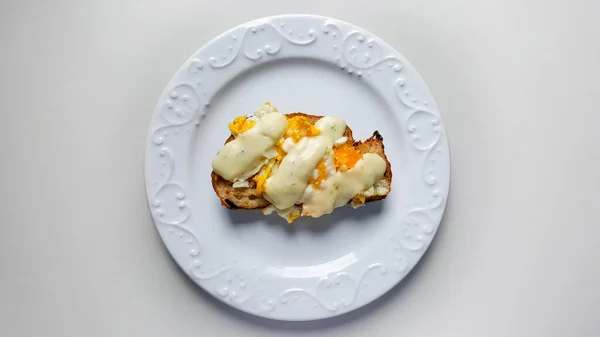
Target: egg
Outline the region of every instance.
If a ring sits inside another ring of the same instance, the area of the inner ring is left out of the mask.
[[[235,118],[229,125],[229,129],[234,136],[236,136],[252,128],[256,123],[256,121],[248,119],[248,117],[244,115],[245,116],[240,116]]]
[[[281,140],[276,144],[275,149],[277,153],[276,158],[277,163],[278,162],[280,162],[284,159],[283,158],[288,151],[285,150],[284,146],[284,142],[285,141]]]
[[[254,111],[254,117],[259,118],[260,118],[266,114],[268,114],[274,112],[278,112],[277,108],[273,106],[272,106],[270,102],[265,102],[265,103]]]
[[[290,138],[297,143],[301,138],[307,137],[316,136],[320,134],[320,130],[310,123],[305,117],[301,116],[295,116],[288,119],[288,128],[285,134],[285,138]]]
[[[272,205],[262,209],[263,214],[268,215],[272,214],[273,212],[277,212],[279,216],[287,220],[288,223],[292,223],[295,219],[299,218],[301,215],[300,211],[294,206],[287,209],[281,209],[283,210],[278,209]]]
[[[352,146],[347,144],[343,144],[334,148],[334,155],[335,167],[340,171],[346,171],[350,169],[362,158],[362,154],[361,154]]]
[[[266,186],[266,180],[270,177],[274,165],[281,162],[286,154],[299,140],[305,137],[315,136],[320,134],[320,130],[310,124],[306,118],[302,116],[296,116],[288,118],[288,127],[283,139],[278,142],[275,146],[277,154],[273,160],[269,160],[269,162],[263,166],[257,175],[253,179],[256,184],[256,192],[260,194],[264,193]],[[234,130],[240,133],[246,131],[252,127],[249,123],[253,121],[247,119],[245,115],[235,119],[230,125],[230,129],[235,136]],[[316,168],[317,174],[311,183],[317,189],[326,177],[326,164],[322,161]]]
[[[266,192],[266,182],[278,169],[283,159],[303,138],[318,136],[322,132],[302,116],[287,117],[288,126],[282,138],[268,151],[263,154],[264,160],[252,179],[256,185],[256,193],[260,195]],[[362,159],[362,155],[351,145],[347,144],[347,137],[341,137],[334,142],[333,146],[319,162],[308,181],[308,185],[301,200],[310,200],[317,191],[322,190],[323,182],[342,172],[346,171],[354,167],[358,161]],[[268,102],[255,112],[253,117],[243,116],[236,117],[229,125],[229,129],[233,135],[237,136],[251,129],[265,114],[277,112],[277,108],[272,107]],[[280,210],[271,205],[271,206],[263,210],[266,214],[275,211],[290,222],[303,215],[310,215],[300,213],[296,207]],[[355,206],[364,203],[364,196],[354,199]],[[236,183],[234,187],[248,187],[248,181]]]
[[[327,179],[327,168],[324,160],[321,160],[318,164],[314,172],[314,175],[309,179],[308,183],[315,189],[320,189],[321,184],[323,180]]]
[[[276,159],[275,158],[270,160],[269,161],[269,162],[263,166],[257,175],[256,175],[252,178],[253,180],[256,184],[256,192],[257,194],[261,194],[265,191],[266,187],[266,181],[270,175],[272,171],[274,163],[275,163]]]
[[[353,207],[361,206],[370,195],[388,194],[389,188],[384,180],[378,181],[386,168],[384,161],[368,154],[362,155],[344,135],[345,121],[335,117],[323,117],[314,124],[308,121],[313,119],[302,114],[282,115],[267,101],[250,116],[243,115],[235,118],[228,126],[235,139],[232,145],[245,144],[247,171],[231,180],[234,188],[254,188],[255,193],[264,197],[271,205],[262,209],[265,214],[275,212],[290,222],[301,216],[317,217],[329,213],[336,207],[346,204],[347,197],[353,195],[351,202]],[[283,166],[281,164],[286,156],[290,156]],[[269,181],[269,190],[267,194],[267,181]],[[274,124],[276,131],[271,130]],[[244,154],[243,150],[237,152]]]
[[[280,145],[281,149],[286,153],[289,153],[296,144],[291,138],[285,138],[283,142]]]

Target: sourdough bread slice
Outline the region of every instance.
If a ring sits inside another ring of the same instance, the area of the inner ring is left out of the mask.
[[[352,130],[347,126],[343,136],[347,138],[346,144],[353,146],[360,154],[371,153],[376,154],[382,157],[386,163],[386,170],[381,180],[368,190],[356,195],[349,203],[356,207],[368,202],[384,199],[388,195],[391,190],[392,174],[391,165],[386,156],[384,150],[383,137],[376,130],[371,137],[364,141],[354,141],[352,134]],[[212,185],[223,206],[232,209],[264,209],[272,205],[256,192],[256,183],[249,177],[249,187],[234,188],[232,183],[219,176],[213,171],[211,174]],[[323,116],[316,116],[297,112],[285,115],[289,118],[299,116],[305,117],[313,126]],[[225,143],[232,141],[234,137],[232,134]]]

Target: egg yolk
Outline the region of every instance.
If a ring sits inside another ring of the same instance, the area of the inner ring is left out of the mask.
[[[288,127],[283,138],[290,138],[296,143],[305,137],[316,136],[320,134],[320,130],[313,125],[303,116],[296,116],[288,118]],[[343,144],[334,148],[334,162],[337,171],[345,171],[351,169],[363,156],[352,146],[347,144]],[[259,173],[255,175],[252,179],[256,184],[256,193],[261,194],[265,192],[266,188],[266,181],[272,173],[273,165],[281,162],[286,154],[282,149],[283,139],[274,146],[277,152],[277,156],[269,160],[269,162],[262,167]],[[248,130],[254,126],[256,122],[252,120],[248,120],[247,116],[241,116],[236,118],[229,125],[230,131],[236,136]],[[322,183],[327,177],[327,168],[325,162],[321,159],[316,168],[316,176],[311,176],[308,182],[314,189],[320,189]]]
[[[289,215],[288,220],[287,218],[288,223],[292,223],[293,221],[301,216],[301,214],[298,210],[298,212],[294,212],[294,213]]]
[[[325,163],[322,159],[317,166],[316,170],[317,170],[318,174],[316,179],[315,180],[314,176],[310,177],[309,182],[310,186],[311,184],[314,189],[320,189],[321,184],[323,180],[327,179],[326,165]]]
[[[231,132],[234,136],[236,136],[248,130],[253,127],[256,123],[254,120],[248,120],[247,116],[238,116],[240,117],[236,117],[229,125],[229,128]]]
[[[320,134],[320,130],[310,123],[308,121],[305,117],[301,116],[295,116],[288,119],[288,128],[285,134],[285,138],[291,138],[297,143],[301,139],[305,137],[316,136]]]
[[[262,167],[260,172],[252,178],[255,183],[256,181],[256,193],[259,194],[263,194],[266,189],[266,182],[272,170],[273,159],[270,162]]]
[[[273,107],[272,106],[270,102],[268,102],[268,101],[263,104],[266,106],[274,108],[273,109],[274,112],[278,112],[278,109],[275,107]]]
[[[282,146],[284,141],[282,140],[280,140],[276,146],[277,155],[275,158],[277,163],[280,163],[283,159],[283,158],[286,154],[283,150]]]
[[[333,149],[334,153],[334,159],[336,170],[341,171],[348,170],[355,166],[356,163],[362,158],[362,154],[359,153],[353,146],[346,144],[342,144],[342,145]]]
[[[277,156],[269,160],[269,162],[262,167],[258,174],[253,177],[253,181],[257,183],[256,190],[257,194],[262,194],[266,189],[266,181],[269,177],[272,171],[273,165],[281,162],[286,154],[282,148],[283,140],[281,140],[274,146],[277,152]]]

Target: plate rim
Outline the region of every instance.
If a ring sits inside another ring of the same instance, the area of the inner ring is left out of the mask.
[[[359,30],[381,44],[386,46],[401,57],[402,63],[412,69],[426,91],[431,94],[431,91],[414,66],[398,51],[384,40],[367,30],[346,21],[331,17],[308,14],[283,14],[264,17],[248,21],[237,25],[212,38],[193,53],[177,70],[161,93],[151,118],[146,145],[144,164],[144,179],[148,205],[149,210],[156,228],[159,233],[164,244],[172,258],[183,271],[189,277],[202,289],[231,307],[249,314],[270,319],[289,321],[304,321],[315,320],[337,316],[360,308],[376,300],[397,286],[412,270],[420,261],[423,255],[427,252],[429,244],[434,239],[438,229],[442,222],[450,192],[451,172],[450,151],[447,134],[435,103],[432,96],[432,102],[438,117],[441,130],[440,138],[446,145],[444,149],[447,162],[445,166],[447,178],[440,201],[436,207],[441,207],[441,212],[438,220],[433,220],[435,226],[430,241],[419,256],[414,264],[410,265],[405,273],[391,286],[365,302],[348,310],[341,311],[332,315],[307,318],[281,317],[274,317],[247,310],[217,296],[207,289],[190,275],[187,269],[174,254],[160,231],[160,225],[155,216],[153,209],[148,173],[148,163],[149,149],[155,136],[152,125],[158,115],[162,99],[170,90],[170,86],[176,81],[177,77],[189,67],[195,56],[208,49],[211,45],[227,36],[237,29],[245,27],[246,28],[255,23],[270,22],[277,19],[319,19],[325,21],[332,21]]]

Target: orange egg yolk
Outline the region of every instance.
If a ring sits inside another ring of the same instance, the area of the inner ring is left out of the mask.
[[[229,124],[229,128],[231,132],[234,136],[236,136],[252,128],[256,123],[254,120],[248,120],[247,116],[240,116],[236,118]]]
[[[285,138],[291,138],[297,143],[301,139],[305,137],[316,136],[320,134],[320,130],[310,123],[308,121],[305,117],[301,116],[295,116],[288,119],[288,128],[285,134]]]
[[[323,180],[327,179],[326,167],[325,163],[322,159],[317,166],[316,171],[317,169],[318,173],[316,180],[314,176],[310,177],[309,181],[308,181],[311,186],[316,189],[320,189],[321,184]]]
[[[296,212],[292,214],[291,214],[288,219],[287,218],[288,223],[292,223],[293,221],[301,216],[301,213],[300,212]]]
[[[272,165],[268,165],[273,163],[270,163],[263,166],[260,172],[252,178],[255,183],[256,181],[256,193],[259,194],[263,194],[266,189],[266,181],[268,178],[272,170]]]
[[[352,145],[344,144],[340,146],[333,149],[334,153],[334,159],[336,170],[341,171],[348,170],[355,166],[356,163],[362,158],[362,154],[360,154]]]
[[[266,181],[269,177],[272,171],[272,166],[276,163],[280,163],[283,159],[286,153],[282,149],[283,140],[280,140],[275,146],[277,153],[276,157],[269,160],[269,162],[262,167],[258,174],[253,177],[253,181],[257,183],[256,190],[257,194],[262,194],[266,189]]]
[[[277,155],[276,158],[275,157],[277,163],[280,163],[283,159],[283,158],[286,154],[283,150],[282,146],[283,144],[283,140],[280,140],[276,146]]]
[[[313,125],[303,116],[296,116],[288,118],[288,127],[283,138],[292,138],[296,143],[305,137],[316,136],[320,134],[320,130]],[[351,169],[363,156],[352,146],[347,144],[343,144],[334,148],[334,162],[337,171],[345,171]],[[282,149],[283,139],[274,146],[277,152],[277,156],[264,165],[259,173],[252,178],[256,185],[256,193],[261,194],[265,192],[266,188],[266,181],[271,174],[273,165],[281,162],[286,154]],[[236,118],[229,124],[229,128],[232,134],[236,136],[248,130],[254,126],[256,122],[252,120],[248,120],[247,116],[241,116]],[[316,168],[318,173],[316,178],[312,175],[308,182],[314,189],[320,189],[322,183],[327,177],[327,169],[324,161],[320,161]]]

